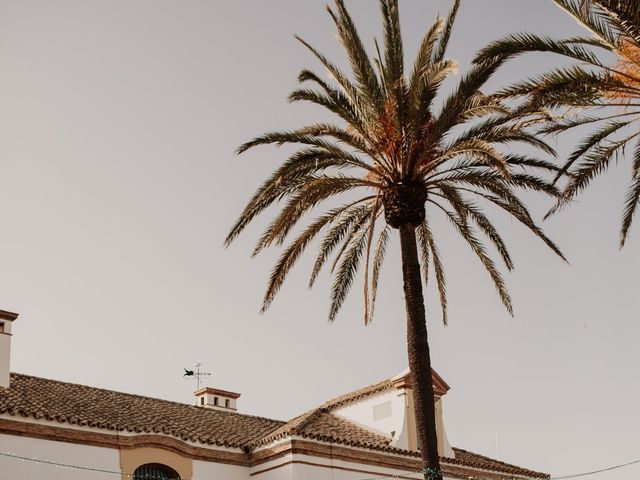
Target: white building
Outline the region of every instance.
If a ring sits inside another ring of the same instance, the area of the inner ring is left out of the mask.
[[[207,387],[196,391],[196,405],[190,405],[13,373],[9,374],[11,327],[18,315],[0,310],[0,478],[14,480],[172,479],[207,480],[351,480],[379,478],[419,478],[420,462],[416,439],[410,377],[406,373],[333,399],[287,422],[237,413],[237,393]],[[466,480],[549,479],[548,475],[511,465],[449,446],[442,421],[442,398],[450,388],[434,371],[433,378],[437,409],[438,445],[445,478]]]

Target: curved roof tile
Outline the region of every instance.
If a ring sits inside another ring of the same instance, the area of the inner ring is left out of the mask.
[[[86,425],[112,431],[124,431],[140,433],[161,433],[186,440],[194,439],[203,444],[215,444],[227,447],[242,447],[254,439],[265,435],[280,427],[284,422],[265,418],[215,410],[147,397],[19,374],[11,374],[10,388],[0,388],[0,413],[73,424]]]

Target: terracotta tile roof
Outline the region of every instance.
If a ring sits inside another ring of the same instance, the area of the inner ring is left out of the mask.
[[[455,459],[443,458],[443,463],[462,465],[505,473],[520,476],[534,478],[550,478],[549,474],[533,471],[503,462],[478,454],[454,447]]]
[[[291,420],[265,436],[252,442],[247,446],[254,448],[290,436],[296,436],[392,453],[416,457],[420,456],[418,451],[405,450],[392,446],[390,438],[376,434],[330,412],[335,409],[367,397],[381,393],[394,387],[396,379],[387,379],[382,381],[345,394],[330,400],[315,409],[309,411]],[[533,478],[549,478],[549,474],[533,471],[454,447],[455,459],[440,457],[444,465],[456,465],[494,471],[512,475]],[[438,379],[446,386],[439,376]]]
[[[75,425],[93,427],[114,431],[166,434],[183,440],[227,447],[241,447],[256,438],[262,437],[280,427],[284,422],[258,417],[209,409],[163,400],[18,374],[11,374],[10,388],[0,388],[0,413],[46,420]]]
[[[330,412],[323,406],[299,416],[286,423],[266,436],[247,446],[253,448],[292,436],[296,436],[311,439],[413,457],[420,457],[419,452],[402,449],[390,445],[391,439],[374,433]],[[520,477],[547,479],[550,475],[534,471],[489,458],[463,449],[453,448],[456,459],[441,457],[443,468],[446,472],[446,465],[468,467],[502,473]]]
[[[390,446],[390,438],[372,432],[330,412],[323,408],[319,408],[310,411],[293,419],[267,435],[251,443],[249,447],[253,448],[270,443],[277,440],[293,436],[376,450],[393,451],[399,453],[404,451]]]
[[[325,402],[320,408],[323,408],[327,410],[334,409],[359,400],[368,396],[381,393],[394,387],[393,379],[387,379],[382,381],[345,394]]]
[[[357,400],[392,388],[393,380],[386,380],[338,397],[287,422],[241,414],[208,409],[164,400],[19,374],[11,374],[11,388],[0,388],[0,414],[4,414],[117,431],[165,434],[182,440],[226,447],[250,449],[292,436],[414,457],[419,457],[419,452],[400,449],[390,445],[390,438],[375,433],[330,412],[334,409]],[[443,466],[464,466],[529,478],[549,478],[546,474],[525,469],[454,447],[456,459],[442,458]]]

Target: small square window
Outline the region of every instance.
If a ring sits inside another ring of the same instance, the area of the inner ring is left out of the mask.
[[[387,402],[373,406],[373,420],[376,421],[392,416],[392,409],[391,402],[389,401]]]

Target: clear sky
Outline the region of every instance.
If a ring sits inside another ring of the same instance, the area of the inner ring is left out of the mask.
[[[240,411],[281,419],[290,418],[334,396],[393,375],[406,368],[405,329],[397,242],[387,260],[373,325],[363,326],[361,290],[357,284],[338,321],[328,325],[328,277],[308,292],[309,260],[300,264],[267,314],[258,315],[261,298],[276,251],[251,260],[249,253],[265,221],[261,220],[227,250],[222,245],[226,232],[259,182],[282,161],[286,151],[263,147],[238,158],[232,153],[240,143],[267,130],[298,126],[327,116],[311,106],[287,104],[286,97],[302,67],[322,69],[292,37],[297,32],[339,63],[344,60],[323,0],[174,1],[170,0],[2,0],[0,8],[0,309],[20,312],[13,339],[13,371],[187,402],[196,386],[181,379],[182,368],[201,360],[214,375],[210,385],[241,392]],[[640,332],[637,274],[640,267],[640,229],[636,227],[626,250],[617,250],[617,232],[629,165],[623,162],[568,209],[543,225],[566,252],[572,265],[563,264],[520,226],[493,211],[512,249],[518,270],[507,277],[517,310],[514,320],[503,310],[485,272],[444,221],[437,224],[448,275],[450,299],[450,327],[442,327],[434,293],[427,295],[433,366],[452,387],[444,403],[446,429],[452,445],[557,475],[576,473],[638,459]],[[476,49],[507,32],[530,30],[557,35],[577,34],[580,27],[547,0],[464,0],[448,54],[466,66]],[[411,56],[438,11],[446,13],[451,3],[443,0],[403,0],[401,10],[407,55]],[[496,75],[493,87],[555,65],[559,58],[536,55],[514,63]],[[377,1],[349,0],[348,4],[367,41],[380,32]],[[637,479],[640,465],[598,477],[620,480]],[[532,209],[541,217],[550,201],[531,196]],[[557,148],[565,156],[578,136],[559,138]]]

